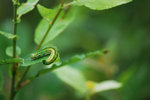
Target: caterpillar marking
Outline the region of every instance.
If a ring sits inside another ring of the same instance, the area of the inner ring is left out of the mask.
[[[58,56],[58,53],[56,49],[52,47],[47,47],[47,48],[37,51],[36,52],[31,54],[31,59],[34,60],[41,58],[48,55],[50,56],[45,60],[41,61],[44,63],[42,64],[48,65],[54,62]]]

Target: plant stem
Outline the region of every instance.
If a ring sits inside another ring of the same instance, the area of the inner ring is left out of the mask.
[[[36,49],[36,50],[40,49],[40,48],[47,36],[49,32],[55,23],[58,17],[62,10],[64,4],[64,0],[62,0],[60,4],[60,7],[57,12],[54,18],[46,31],[44,35]],[[31,80],[29,79],[27,80],[22,83],[21,83],[23,79],[26,75],[31,67],[28,66],[25,71],[23,75],[23,77],[22,77],[20,82],[18,82],[17,87],[17,91],[24,86],[29,83],[30,83]]]
[[[40,48],[47,36],[49,32],[53,26],[56,21],[56,20],[61,12],[62,11],[63,3],[64,5],[64,0],[62,0],[60,5],[60,9],[59,7],[58,11],[55,16],[53,20],[49,26],[43,37],[40,42],[36,49],[36,50],[40,49]]]
[[[16,3],[14,6],[14,32],[13,32],[15,36],[17,33],[17,11],[18,5]],[[16,58],[16,38],[14,38],[13,41],[13,58]],[[16,2],[17,2],[17,1],[16,0]]]
[[[15,84],[16,76],[16,72],[18,64],[19,63],[14,63],[12,66],[12,80],[11,87],[10,100],[14,100],[15,94],[16,94],[15,89]],[[13,34],[16,35],[17,31],[17,12],[18,4],[18,0],[16,0],[16,2],[15,0],[13,4],[14,10],[14,18],[13,16],[14,24],[14,30]],[[16,55],[16,38],[14,38],[13,41],[13,58],[14,58],[18,57]]]
[[[25,77],[31,66],[28,66],[25,70],[21,78],[16,87],[17,91],[19,89],[22,82]]]

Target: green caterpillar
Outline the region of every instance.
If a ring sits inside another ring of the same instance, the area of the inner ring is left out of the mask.
[[[54,62],[58,56],[58,53],[56,49],[52,47],[47,47],[47,48],[37,51],[36,52],[31,54],[31,59],[34,60],[41,58],[45,56],[50,55],[46,60],[43,60],[43,64],[48,65]]]

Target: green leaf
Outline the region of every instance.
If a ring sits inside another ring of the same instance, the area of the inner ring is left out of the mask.
[[[11,57],[13,57],[13,47],[11,46],[9,47],[7,47],[6,52],[7,55]],[[16,49],[16,53],[18,57],[21,53],[21,49],[17,46]]]
[[[4,82],[4,78],[2,77],[4,77],[2,71],[0,69],[0,90],[2,90]]]
[[[57,10],[55,9],[50,9],[43,6],[39,4],[38,3],[37,7],[40,14],[43,18],[49,22],[53,21],[52,20],[55,16],[57,12]]]
[[[1,31],[0,30],[0,34],[8,38],[9,39],[13,39],[17,37],[18,36],[11,34],[13,33],[9,33]]]
[[[79,92],[84,94],[85,92],[86,94],[87,89],[86,85],[86,81],[83,75],[82,74],[82,73],[75,69],[69,66],[64,66],[66,67],[60,68],[54,71],[55,74],[64,82],[72,87]]]
[[[38,2],[40,0],[27,0],[27,2],[26,3],[22,3],[21,6],[20,5],[17,11],[17,14],[19,17],[31,11],[35,8],[35,6]]]
[[[61,33],[65,30],[72,21],[74,17],[74,14],[72,14],[73,12],[72,11],[68,13],[65,17],[66,18],[59,18],[53,26],[49,32],[46,38],[47,39],[45,39],[43,44],[45,44],[52,40]],[[50,25],[49,22],[44,19],[42,19],[38,25],[35,32],[35,39],[34,39],[37,45],[38,43],[39,45],[39,43],[43,37],[49,26]]]
[[[68,60],[63,61],[63,63],[64,65],[72,63],[83,60],[83,59],[94,56],[98,55],[102,55],[108,52],[106,50],[104,51],[98,50],[96,51],[95,51],[83,54],[77,55],[76,55],[72,57]]]
[[[64,66],[69,65],[76,62],[80,61],[86,58],[98,55],[102,55],[108,52],[104,51],[97,50],[97,51],[92,52],[79,55],[74,56],[67,60],[63,61],[62,62],[62,63],[58,65],[57,63],[57,65],[55,64],[50,67],[51,68],[44,69],[39,71],[35,77],[31,77],[34,78],[39,77],[40,76],[51,71]]]
[[[132,1],[133,0],[77,0],[73,1],[76,2],[73,4],[77,5],[82,6],[82,5],[94,10],[102,10],[107,9],[118,6],[124,4],[125,4]]]
[[[116,89],[120,88],[122,85],[121,83],[113,80],[109,80],[105,81],[98,83],[92,81],[88,81],[86,82],[88,89],[92,92],[90,93],[94,93],[92,94],[96,93],[109,90]]]

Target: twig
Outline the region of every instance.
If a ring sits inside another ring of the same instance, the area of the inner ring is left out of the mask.
[[[18,90],[20,86],[20,85],[24,79],[31,66],[28,66],[25,70],[21,78],[16,87],[16,90]]]
[[[16,94],[15,89],[15,84],[16,76],[16,72],[18,64],[19,63],[14,63],[12,66],[12,80],[11,87],[10,100],[14,100],[15,94]],[[13,16],[14,20],[14,33],[12,34],[16,35],[17,31],[17,12],[18,4],[18,0],[17,0],[13,2],[14,12],[14,18]],[[16,36],[13,40],[13,58],[14,58],[18,57],[16,55]]]
[[[62,0],[60,5],[60,9],[59,7],[58,11],[55,16],[53,20],[49,26],[43,37],[40,42],[36,49],[36,50],[40,49],[40,48],[47,36],[49,32],[53,26],[56,21],[56,19],[57,19],[59,15],[62,10],[63,4],[64,4],[64,0]]]

